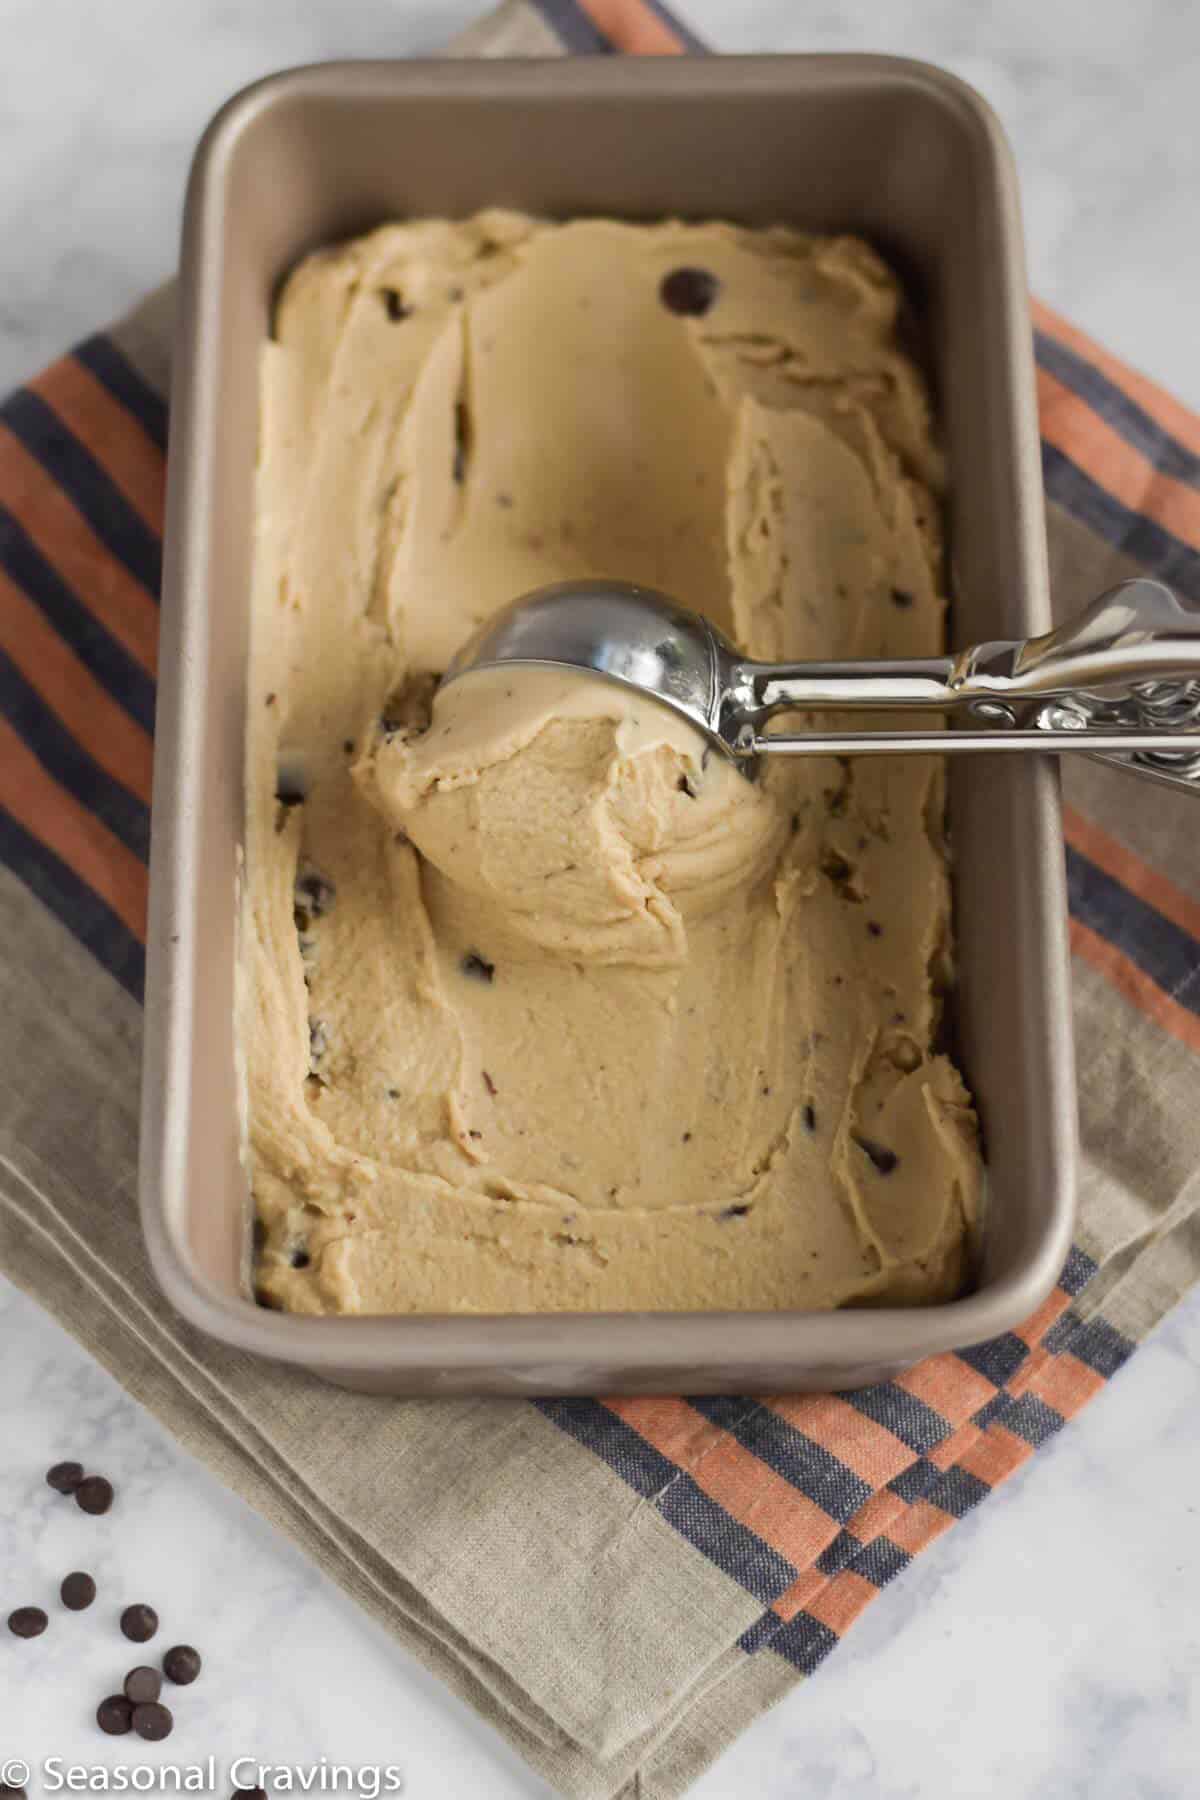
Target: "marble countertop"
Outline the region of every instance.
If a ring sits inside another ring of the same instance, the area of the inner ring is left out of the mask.
[[[698,1799],[971,1800],[975,1796],[1169,1800],[1195,1792],[1194,1755],[1200,1732],[1200,1299],[1183,1305],[1096,1402],[1025,1471],[896,1580],[816,1677],[750,1730],[692,1790]],[[233,1759],[396,1765],[412,1798],[526,1800],[548,1792],[481,1722],[389,1641],[300,1556],[187,1456],[51,1321],[0,1281],[0,1594],[4,1611],[53,1587],[67,1568],[90,1566],[108,1594],[153,1601],[163,1616],[163,1642],[192,1641],[210,1653],[203,1680],[179,1698],[176,1735],[145,1760]],[[993,100],[1014,140],[1023,179],[1033,287],[1114,349],[1200,407],[1198,342],[1200,138],[1195,126],[1194,70],[1200,51],[1200,14],[1171,0],[1125,9],[1069,0],[883,0],[871,9],[831,0],[796,9],[785,0],[689,0],[689,23],[723,49],[875,48],[922,56],[950,65]],[[229,91],[270,68],[323,57],[427,51],[475,14],[469,0],[257,0],[252,8],[221,0],[116,0],[85,10],[73,0],[6,0],[0,231],[8,248],[0,305],[0,389],[9,385],[128,304],[171,269],[186,158],[205,120]],[[91,1711],[134,1658],[89,1614],[89,1623],[30,1645],[0,1640],[0,1756],[124,1762],[122,1743],[97,1737]],[[103,1532],[40,1485],[49,1462],[77,1451],[122,1483],[122,1528]]]

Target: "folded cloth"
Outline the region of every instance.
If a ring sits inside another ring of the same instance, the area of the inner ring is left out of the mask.
[[[301,1545],[404,1644],[485,1714],[563,1795],[661,1800],[682,1793],[738,1730],[815,1668],[890,1578],[1019,1467],[1102,1387],[1200,1271],[1200,1109],[1195,1104],[1200,1008],[1194,802],[1092,763],[1070,763],[1067,826],[1084,1159],[1078,1240],[1051,1298],[1021,1330],[865,1391],[828,1397],[395,1402],[347,1394],[212,1345],[167,1309],[145,1264],[135,1210],[136,1110],[171,295],[166,291],[29,382],[0,407],[0,626],[3,636],[0,784],[0,1267],[52,1312],[193,1452]],[[1149,568],[1200,599],[1200,421],[1041,306],[1035,315],[1054,595],[1065,611],[1121,577]],[[660,7],[641,0],[509,0],[457,42],[456,53],[669,52],[695,46]]]

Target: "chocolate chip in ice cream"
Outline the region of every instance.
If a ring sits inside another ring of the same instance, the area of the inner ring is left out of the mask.
[[[113,1503],[114,1491],[111,1483],[105,1477],[92,1475],[84,1478],[74,1490],[75,1503],[85,1512],[94,1516],[103,1515],[109,1511]]]
[[[112,1695],[101,1701],[96,1713],[97,1723],[102,1731],[109,1735],[123,1735],[129,1732],[132,1726],[133,1708],[132,1704],[125,1695]]]
[[[460,964],[461,972],[466,976],[487,983],[492,983],[495,973],[495,964],[488,961],[475,950],[464,955]]]
[[[159,1622],[157,1612],[151,1607],[143,1603],[137,1603],[127,1607],[122,1613],[120,1619],[120,1628],[125,1637],[137,1643],[146,1642],[154,1636],[158,1629]]]
[[[96,1598],[96,1582],[89,1573],[82,1571],[75,1571],[68,1574],[63,1580],[60,1587],[60,1596],[63,1604],[68,1610],[81,1611],[89,1607]]]
[[[802,1111],[802,1117],[805,1128],[809,1133],[815,1133],[817,1128],[817,1118],[815,1108],[812,1103],[806,1103]]]
[[[405,303],[399,290],[391,286],[380,288],[380,295],[383,302],[387,318],[391,322],[400,322],[411,316],[412,308]]]
[[[57,1492],[63,1495],[74,1493],[84,1478],[84,1469],[80,1463],[73,1461],[64,1461],[55,1464],[47,1471],[45,1479],[48,1485]]]
[[[461,399],[455,403],[454,416],[454,448],[452,468],[452,478],[457,485],[462,485],[466,478],[473,442],[473,428],[470,410],[466,402]]]
[[[148,1704],[157,1701],[161,1691],[162,1679],[160,1673],[150,1666],[142,1665],[135,1667],[128,1672],[124,1680],[123,1687],[126,1698],[134,1705]]]
[[[23,1606],[10,1613],[7,1622],[10,1632],[19,1638],[30,1639],[41,1635],[47,1629],[48,1617],[44,1610],[35,1606]]]
[[[902,610],[912,609],[913,601],[912,593],[893,586],[890,590],[890,597],[893,605]]]
[[[198,1652],[191,1645],[177,1645],[170,1648],[163,1656],[163,1669],[169,1680],[178,1685],[189,1685],[196,1680],[201,1670],[202,1660]]]
[[[659,289],[660,301],[670,312],[684,316],[704,316],[715,303],[720,287],[719,279],[710,271],[700,268],[683,266],[673,270],[663,277]]]
[[[878,1173],[885,1176],[893,1172],[900,1160],[895,1152],[872,1139],[860,1134],[854,1134],[853,1140],[868,1158]]]
[[[173,1729],[174,1719],[169,1709],[159,1702],[134,1705],[132,1716],[132,1725],[135,1733],[147,1741],[158,1742],[168,1737]]]
[[[281,807],[288,808],[301,804],[306,798],[306,787],[294,770],[281,770],[278,774],[275,797]]]
[[[312,917],[319,917],[330,911],[336,896],[336,885],[314,868],[307,867],[297,875],[294,887],[294,904],[297,909],[301,909]]]

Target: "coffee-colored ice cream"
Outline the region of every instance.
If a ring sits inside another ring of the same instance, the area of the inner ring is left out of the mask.
[[[263,361],[239,1025],[245,1065],[260,1299],[303,1312],[784,1308],[947,1298],[960,1285],[982,1178],[971,1101],[937,1034],[950,957],[942,766],[938,759],[773,760],[754,783],[667,710],[606,683],[558,673],[483,675],[434,695],[436,677],[477,622],[518,594],[555,579],[599,575],[646,582],[707,613],[748,652],[764,658],[934,654],[943,646],[936,455],[923,383],[897,342],[898,285],[864,243],[713,225],[548,224],[493,211],[468,221],[394,225],[305,261],[286,285]]]

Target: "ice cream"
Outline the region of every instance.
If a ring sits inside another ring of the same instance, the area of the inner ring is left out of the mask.
[[[752,783],[667,710],[608,684],[565,674],[481,676],[434,694],[437,676],[476,623],[517,594],[552,580],[594,574],[646,582],[707,613],[752,654],[771,658],[933,654],[943,646],[937,455],[921,377],[897,343],[898,284],[873,251],[859,241],[710,225],[549,224],[494,211],[467,221],[396,224],[305,261],[286,284],[264,359],[248,741],[246,871],[238,1002],[263,1303],[312,1312],[799,1308],[944,1299],[960,1286],[982,1178],[971,1100],[938,1035],[951,961],[942,764],[931,758],[775,761]]]

